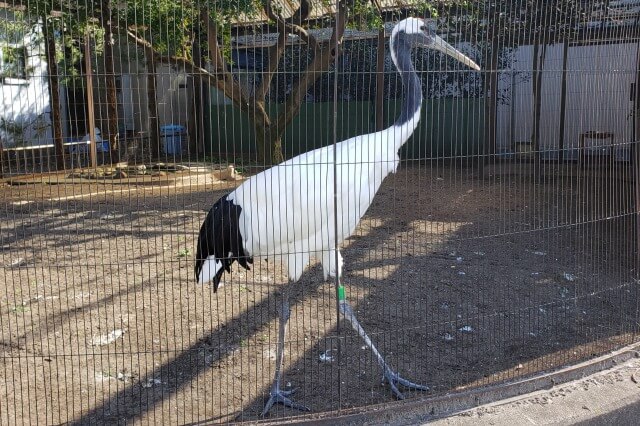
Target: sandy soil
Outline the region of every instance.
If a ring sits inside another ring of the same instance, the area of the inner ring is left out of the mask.
[[[192,267],[198,228],[210,205],[234,184],[200,184],[196,181],[180,187],[113,187],[99,184],[7,186],[0,188],[1,281],[0,290],[0,423],[135,422],[180,423],[258,419],[273,376],[277,328],[276,305],[286,287],[293,302],[285,364],[285,383],[298,389],[295,398],[318,412],[393,401],[389,388],[380,383],[380,370],[361,340],[346,326],[338,331],[334,283],[323,283],[321,267],[312,266],[297,285],[288,287],[280,265],[258,261],[251,272],[235,269],[217,294],[193,282]],[[388,360],[405,377],[431,386],[426,395],[439,395],[456,388],[480,386],[535,373],[602,353],[636,339],[638,307],[634,213],[631,183],[615,176],[591,175],[587,172],[539,173],[534,180],[519,174],[484,172],[454,164],[407,164],[386,180],[358,230],[344,247],[346,293],[363,325]],[[271,411],[271,418],[300,414],[279,406]],[[323,354],[335,355],[334,362],[320,362]],[[407,392],[410,398],[426,394]]]

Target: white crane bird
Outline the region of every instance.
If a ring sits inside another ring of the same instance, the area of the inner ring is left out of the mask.
[[[477,70],[479,66],[439,37],[422,18],[408,18],[399,22],[392,31],[390,42],[392,59],[400,74],[404,88],[405,96],[400,116],[389,128],[373,133],[357,136],[333,145],[307,152],[253,176],[229,194],[218,200],[211,208],[200,229],[195,266],[196,280],[201,283],[211,282],[216,292],[222,275],[236,259],[247,270],[254,256],[282,259],[288,272],[289,283],[298,281],[313,255],[321,260],[325,277],[341,278],[342,256],[334,248],[351,235],[372,201],[384,178],[390,173],[395,172],[399,163],[398,151],[409,138],[417,126],[420,117],[422,101],[422,86],[411,61],[411,49],[419,46],[438,50]],[[301,410],[309,410],[289,398],[293,392],[281,389],[284,342],[289,314],[288,297],[284,296],[279,314],[280,322],[275,377],[263,415],[277,402]],[[348,302],[341,295],[339,305],[342,313],[376,356],[383,371],[383,381],[387,380],[397,398],[404,398],[397,386],[421,390],[428,388],[406,380],[390,368],[357,320]],[[337,195],[334,199],[334,160],[337,168]]]

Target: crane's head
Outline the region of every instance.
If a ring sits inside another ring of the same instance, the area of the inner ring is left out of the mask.
[[[392,41],[397,38],[401,38],[408,42],[411,47],[423,47],[437,50],[450,56],[468,66],[476,70],[480,70],[480,67],[472,60],[449,44],[436,34],[435,27],[423,19],[419,18],[410,17],[399,22],[394,28],[391,37]]]

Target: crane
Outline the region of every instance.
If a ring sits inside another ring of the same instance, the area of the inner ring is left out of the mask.
[[[313,256],[321,261],[325,280],[330,277],[339,279],[339,305],[341,313],[363,339],[376,358],[383,372],[383,381],[388,382],[395,396],[400,399],[404,398],[397,385],[422,391],[429,388],[405,379],[391,369],[362,327],[345,297],[341,281],[343,259],[336,247],[351,235],[372,201],[384,178],[398,169],[399,150],[412,134],[419,122],[422,103],[422,85],[411,61],[411,52],[414,47],[426,47],[442,52],[476,70],[480,67],[437,35],[434,28],[422,19],[410,17],[397,23],[391,33],[390,46],[392,59],[400,74],[404,89],[404,99],[400,115],[391,126],[381,131],[357,136],[338,143],[304,153],[253,176],[212,206],[201,226],[197,246],[195,276],[199,283],[211,283],[215,292],[225,271],[229,272],[234,260],[248,270],[255,256],[284,261],[290,283],[298,282]],[[283,366],[284,341],[290,314],[288,296],[284,295],[279,310],[279,328],[274,381],[262,414],[266,415],[276,402],[298,410],[309,410],[290,398],[294,390],[283,390],[281,386]]]

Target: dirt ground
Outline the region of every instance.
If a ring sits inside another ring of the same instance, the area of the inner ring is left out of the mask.
[[[280,265],[259,261],[249,273],[236,267],[217,294],[193,281],[193,260],[198,229],[210,205],[237,183],[199,184],[197,179],[183,186],[145,187],[104,184],[35,184],[0,187],[0,333],[0,424],[119,423],[130,422],[179,423],[257,420],[273,377],[277,330],[276,305],[286,287],[293,301],[285,363],[285,385],[298,389],[294,398],[317,412],[332,411],[393,401],[389,387],[380,383],[381,371],[359,337],[337,320],[334,283],[324,283],[320,265],[311,266],[299,283],[288,287]],[[355,234],[344,246],[346,294],[362,324],[389,362],[406,378],[429,385],[429,392],[407,392],[407,398],[435,395],[529,375],[603,353],[637,339],[638,307],[634,212],[631,183],[616,173],[605,175],[577,170],[572,166],[545,166],[532,178],[526,173],[492,169],[480,170],[455,164],[415,164],[404,164],[396,175],[388,177]],[[300,413],[276,405],[269,418],[294,416]]]

